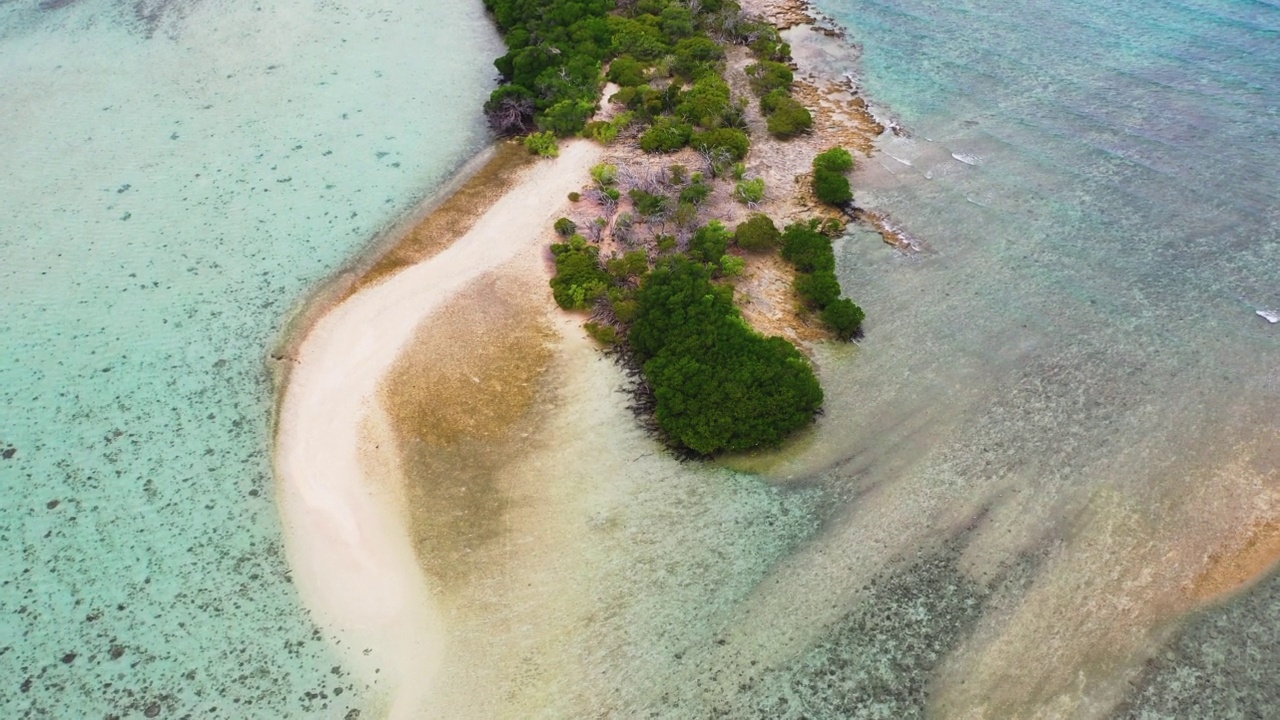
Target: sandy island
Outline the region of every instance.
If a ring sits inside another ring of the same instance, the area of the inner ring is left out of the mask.
[[[281,396],[276,445],[276,472],[286,551],[301,596],[323,626],[338,637],[368,683],[381,689],[389,718],[415,717],[424,705],[445,652],[445,634],[440,616],[412,547],[405,523],[400,485],[373,480],[396,468],[370,468],[372,462],[386,463],[389,453],[372,454],[381,438],[391,437],[387,415],[378,401],[378,388],[420,325],[466,285],[524,252],[540,252],[543,238],[570,191],[577,189],[602,150],[588,141],[565,142],[559,159],[534,165],[446,249],[344,299],[318,320],[301,340]]]

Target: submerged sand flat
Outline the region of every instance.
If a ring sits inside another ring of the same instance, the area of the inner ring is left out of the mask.
[[[390,717],[414,717],[430,688],[430,678],[443,650],[441,623],[406,533],[398,484],[371,480],[394,475],[394,456],[376,452],[383,438],[391,437],[387,416],[376,401],[378,386],[420,324],[469,281],[520,254],[538,250],[545,231],[567,193],[577,187],[599,151],[583,141],[566,145],[560,159],[535,166],[446,250],[348,298],[319,320],[301,343],[282,398],[277,443],[277,473],[288,555],[303,599],[361,663],[368,679],[384,687]]]

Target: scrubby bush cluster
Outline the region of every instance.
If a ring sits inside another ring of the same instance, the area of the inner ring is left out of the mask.
[[[854,167],[854,161],[850,153],[844,148],[836,147],[819,154],[813,161],[814,174],[813,179],[813,187],[816,196],[825,203],[842,207],[853,199],[850,184],[845,174]]]
[[[776,137],[786,139],[808,131],[812,128],[813,120],[811,112],[789,94],[795,77],[790,68],[780,60],[787,59],[772,57],[753,47],[759,61],[746,68],[752,89],[758,95],[761,111],[765,115],[769,132]],[[771,43],[760,45],[768,54],[781,51],[785,44],[780,47]]]
[[[795,290],[809,308],[818,312],[823,320],[839,338],[847,340],[855,336],[860,329],[865,315],[862,309],[847,298],[840,298],[841,289],[835,274],[835,259],[830,239],[822,233],[820,223],[816,220],[805,223],[795,223],[787,226],[781,237],[781,255],[794,265],[798,272],[795,282]]]
[[[781,234],[771,218],[761,213],[756,213],[736,227],[734,239],[735,243],[742,249],[755,252],[769,251],[776,248],[781,239]]]
[[[628,340],[637,354],[656,401],[655,418],[662,431],[676,443],[702,454],[775,446],[793,431],[811,422],[824,397],[809,362],[786,339],[761,337],[745,324],[733,302],[731,287],[714,284],[706,266],[686,257],[676,256],[662,262],[646,277],[637,294],[637,313]]]

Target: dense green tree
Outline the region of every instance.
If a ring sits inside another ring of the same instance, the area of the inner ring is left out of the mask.
[[[803,273],[811,273],[817,271],[834,271],[835,263],[830,239],[825,236],[810,223],[793,223],[786,227],[782,236],[782,256]]]
[[[643,369],[656,398],[655,420],[672,441],[701,454],[775,446],[793,431],[809,423],[822,402],[822,391],[807,360],[789,343],[780,338],[765,338],[746,327],[732,301],[732,289],[713,284],[706,266],[678,257],[665,261],[646,277],[637,296],[638,311],[630,332],[631,344],[644,362]]]
[[[825,307],[821,313],[822,320],[833,330],[837,337],[843,340],[850,340],[858,333],[865,317],[864,310],[847,298],[840,298]]]
[[[813,185],[816,196],[822,201],[831,205],[842,206],[852,200],[852,193],[849,181],[842,173],[826,169],[820,168],[814,171]]]
[[[643,85],[646,81],[645,72],[647,66],[628,54],[616,58],[611,62],[607,76],[610,81],[615,83],[622,87],[631,87]]]

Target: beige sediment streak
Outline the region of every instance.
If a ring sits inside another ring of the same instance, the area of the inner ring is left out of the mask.
[[[445,250],[343,300],[315,323],[302,341],[282,395],[276,449],[276,471],[287,555],[301,596],[323,626],[339,638],[353,665],[371,685],[381,688],[385,706],[371,709],[392,718],[419,717],[429,700],[432,680],[444,656],[446,632],[409,540],[399,483],[380,481],[388,468],[370,468],[370,457],[387,458],[390,454],[368,452],[386,433],[387,416],[378,403],[378,387],[422,322],[468,283],[524,252],[534,252],[569,192],[578,188],[601,150],[587,142],[571,142],[557,160],[536,164],[477,220],[474,226]]]

